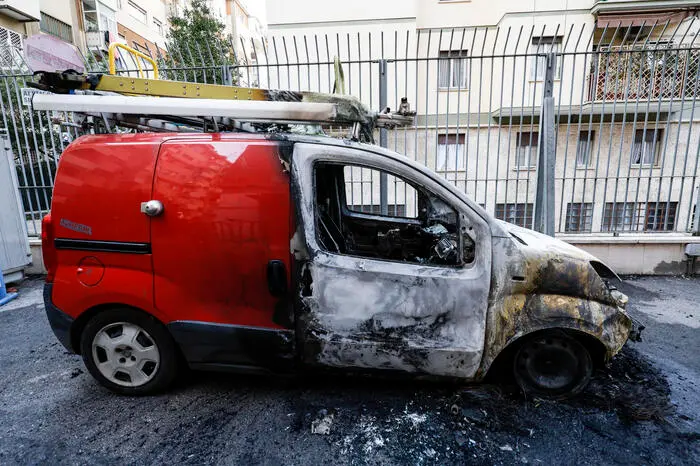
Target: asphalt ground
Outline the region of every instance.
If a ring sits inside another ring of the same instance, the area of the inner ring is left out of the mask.
[[[0,308],[0,464],[295,464],[700,464],[700,279],[679,277],[627,277],[619,289],[630,296],[630,313],[646,326],[641,343],[629,343],[608,369],[598,371],[588,389],[576,399],[560,402],[524,398],[513,386],[464,385],[357,377],[268,377],[192,372],[170,392],[159,396],[132,398],[114,395],[97,384],[87,373],[79,356],[68,354],[52,335],[43,310],[41,280],[26,280],[20,287],[20,298]]]

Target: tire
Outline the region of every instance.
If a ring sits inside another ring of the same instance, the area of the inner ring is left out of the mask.
[[[173,339],[165,327],[153,317],[139,311],[128,308],[119,308],[100,312],[88,322],[82,333],[80,343],[82,356],[87,369],[98,382],[115,393],[127,395],[149,395],[164,391],[173,383],[178,371],[178,352]]]
[[[513,367],[515,380],[520,387],[526,394],[543,398],[560,399],[571,397],[581,392],[588,384],[593,372],[593,365],[590,353],[581,343],[563,332],[551,332],[535,335],[524,341],[515,354]]]

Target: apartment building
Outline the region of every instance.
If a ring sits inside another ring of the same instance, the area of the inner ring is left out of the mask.
[[[167,14],[168,10],[166,0],[80,0],[80,7],[86,38],[85,47],[94,54],[100,56],[112,42],[120,42],[146,54],[157,54],[157,47],[164,48],[167,31]],[[122,61],[126,61],[126,57],[121,57]],[[124,66],[128,66],[127,62],[122,64]]]
[[[120,42],[146,54],[164,53],[169,25],[168,17],[182,15],[190,0],[0,0],[0,44],[13,47],[20,58],[22,54],[24,39],[38,33],[46,34],[77,47],[84,56],[93,56],[100,60],[111,42]],[[252,45],[261,46],[264,35],[264,27],[258,18],[251,14],[244,0],[209,0],[210,8],[225,26],[225,33],[232,35],[237,54],[252,63],[258,63]],[[133,68],[133,58],[124,53],[117,58],[118,67]]]
[[[1,0],[0,5],[0,45],[13,47],[19,54],[23,48],[24,38],[40,32],[49,34],[61,40],[71,44],[79,44],[84,42],[84,36],[80,28],[74,27],[79,18],[75,0]]]
[[[65,43],[75,46],[86,57],[88,53],[101,55],[111,42],[119,41],[141,51],[155,51],[156,44],[163,48],[167,29],[166,0],[1,0],[0,5],[0,44],[12,46],[19,58],[23,53],[23,46],[25,39],[36,34],[46,34]],[[47,54],[51,54],[53,50],[43,50]]]
[[[577,242],[603,241],[587,248],[605,256],[610,241],[624,243],[653,241],[670,246],[674,260],[682,256],[682,245],[697,228],[697,205],[700,194],[700,109],[696,109],[700,88],[700,0],[521,0],[469,0],[356,1],[342,7],[318,0],[268,0],[268,51],[279,59],[276,67],[270,69],[270,87],[331,92],[335,78],[332,62],[337,55],[344,64],[345,90],[377,110],[385,98],[387,106],[397,108],[401,97],[406,96],[417,111],[415,127],[388,132],[385,145],[431,167],[499,218],[531,228],[534,223],[538,152],[544,136],[540,122],[545,89],[551,90],[555,105],[553,135],[556,152],[555,177],[555,222],[557,235]],[[366,169],[363,176],[357,170],[347,193],[367,211],[379,212],[379,174]],[[415,212],[410,189],[401,184],[388,187],[389,212]],[[545,86],[548,58],[552,69],[552,83]],[[611,261],[624,264],[623,256]],[[382,94],[381,78],[387,89]]]
[[[659,77],[663,64],[659,62],[653,77],[631,69],[629,57],[635,47],[696,47],[700,21],[693,21],[700,7],[699,1],[547,0],[513,2],[505,0],[446,1],[428,0],[381,2],[359,1],[341,8],[317,0],[289,1],[268,0],[268,47],[284,48],[300,62],[323,63],[337,55],[345,62],[346,90],[375,108],[379,108],[378,69],[369,62],[387,58],[387,105],[397,108],[399,97],[407,96],[418,112],[416,129],[390,133],[388,145],[417,159],[442,173],[488,209],[523,225],[532,225],[539,118],[545,79],[545,57],[536,54],[555,53],[553,93],[557,107],[557,177],[559,181],[557,223],[561,232],[642,231],[650,229],[668,231],[687,230],[692,224],[695,183],[670,183],[669,179],[685,177],[690,168],[666,158],[662,150],[664,144],[695,160],[699,131],[687,124],[698,90],[689,91],[697,61],[696,53],[670,52],[675,60],[675,75],[667,65],[664,77]],[[334,80],[331,66],[279,67],[270,84],[282,87],[330,91]],[[633,200],[625,199],[629,176],[635,177]],[[647,85],[653,79],[664,79],[665,89]],[[663,214],[663,225],[647,219]],[[616,212],[620,196],[624,212]],[[655,52],[645,52],[652,61]]]

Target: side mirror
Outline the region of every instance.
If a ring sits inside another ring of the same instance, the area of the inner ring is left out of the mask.
[[[267,265],[267,274],[268,288],[271,295],[275,297],[281,297],[287,294],[287,274],[286,267],[283,261],[279,260],[270,260]]]

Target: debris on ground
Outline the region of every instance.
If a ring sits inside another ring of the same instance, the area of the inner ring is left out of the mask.
[[[418,428],[420,424],[424,423],[427,419],[427,415],[423,414],[413,413],[407,413],[406,415],[405,413],[405,418],[411,425],[413,429],[417,429]]]
[[[312,421],[311,429],[311,433],[316,434],[322,435],[326,435],[330,434],[331,427],[333,422],[334,416],[333,414],[329,414],[326,410],[322,410],[318,412],[319,417]]]

